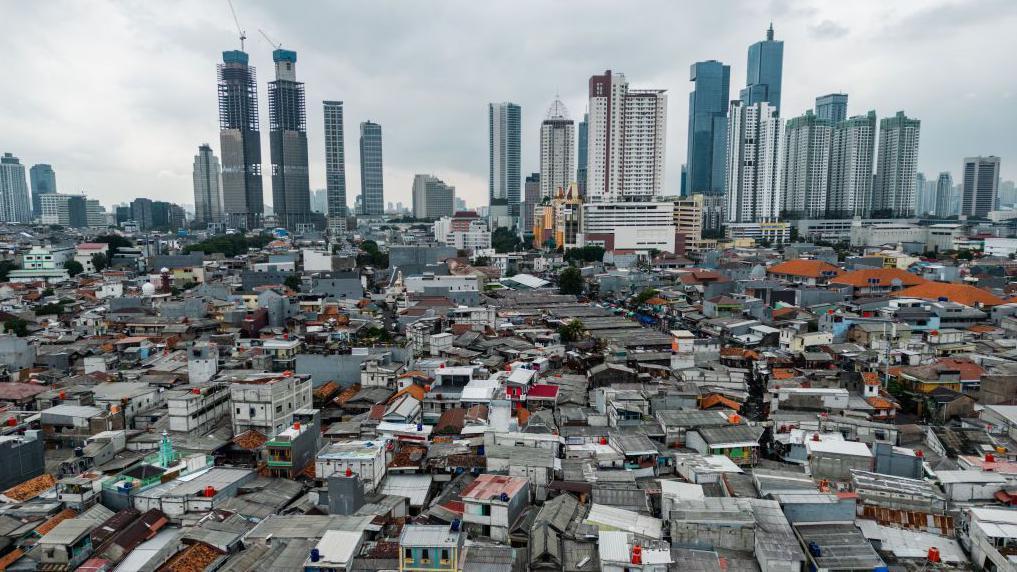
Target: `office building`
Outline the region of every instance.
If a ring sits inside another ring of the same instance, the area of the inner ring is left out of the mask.
[[[40,219],[42,224],[63,226],[73,228],[82,228],[88,226],[88,218],[87,207],[85,198],[79,195],[67,195],[55,193],[48,193],[40,196]]]
[[[581,196],[586,196],[588,166],[588,124],[589,118],[588,113],[584,113],[582,121],[578,124],[577,135],[577,140],[578,144],[577,151],[577,165],[576,178]]]
[[[746,87],[740,91],[740,100],[747,105],[751,105],[762,102],[769,103],[779,115],[781,100],[782,66],[783,58],[783,41],[775,41],[772,23],[766,33],[766,39],[753,44],[749,47],[747,62],[747,78]]]
[[[575,172],[575,124],[568,116],[568,111],[559,99],[555,99],[541,125],[540,136],[540,173],[541,195],[550,198],[558,188],[567,188]]]
[[[275,65],[276,79],[268,84],[269,115],[270,121],[270,143],[272,170],[273,211],[278,225],[293,230],[310,223],[310,198],[304,84],[296,80],[295,68],[298,54],[293,50],[277,49],[272,52]]]
[[[502,225],[502,217],[508,217],[513,221],[519,212],[521,176],[521,109],[519,105],[507,102],[489,104],[489,194],[490,216],[494,225]]]
[[[998,200],[1000,207],[1017,205],[1017,184],[1013,181],[1001,181],[1000,186]]]
[[[880,120],[879,146],[876,169],[875,183],[872,198],[872,207],[874,215],[896,218],[912,216],[915,210],[915,179],[919,145],[920,121],[906,116],[902,110],[893,117]]]
[[[412,192],[413,208],[413,216],[418,219],[437,219],[454,214],[454,187],[447,184],[432,175],[418,174],[414,177]]]
[[[325,157],[326,178],[327,206],[326,214],[330,218],[347,216],[345,161],[343,101],[323,101],[324,113]]]
[[[726,177],[727,221],[733,223],[763,222],[776,220],[781,212],[780,174],[780,154],[781,122],[776,108],[765,101],[748,105],[740,100],[731,103],[728,122],[728,144]]]
[[[360,123],[361,206],[358,214],[369,216],[379,216],[384,214],[384,191],[383,168],[382,132],[380,124],[369,121]]]
[[[259,227],[264,210],[262,173],[261,168],[261,142],[258,111],[256,72],[254,67],[248,65],[249,58],[247,53],[237,50],[223,52],[223,63],[218,66],[218,90],[220,129],[220,149],[222,156],[222,184],[223,208],[229,225],[240,228],[251,229]]]
[[[813,218],[825,216],[828,190],[831,143],[833,129],[830,122],[819,117],[810,110],[801,116],[793,118],[787,121],[784,132],[782,158],[781,189],[784,218]]]
[[[581,245],[598,245],[610,251],[624,250],[676,252],[675,203],[670,201],[656,201],[654,202],[631,202],[591,203],[582,206],[581,228],[582,232]]]
[[[524,199],[521,211],[521,222],[520,227],[523,234],[532,234],[533,230],[533,225],[534,211],[537,204],[541,203],[542,199],[541,177],[541,173],[533,173],[526,177],[524,184]]]
[[[592,76],[589,81],[589,105],[587,191],[586,199],[590,202],[645,201],[660,195],[664,185],[667,101],[664,90],[631,90],[623,74],[614,74],[609,70],[603,74]]]
[[[310,196],[310,201],[311,211],[314,213],[318,213],[327,215],[328,202],[327,197],[327,189],[316,189],[311,191]]]
[[[817,97],[815,103],[815,112],[817,117],[835,124],[845,120],[847,117],[848,94],[834,93]]]
[[[827,199],[827,218],[837,218],[868,217],[871,210],[871,203],[873,180],[873,169],[876,135],[876,115],[873,110],[864,115],[856,116],[838,123],[833,128],[831,139],[831,155],[829,171],[829,193]]]
[[[19,159],[10,153],[5,153],[0,159],[0,222],[10,222],[27,223],[32,221],[32,208],[24,165],[21,164]]]
[[[108,226],[109,224],[105,208],[101,206],[100,201],[96,199],[85,199],[84,202],[86,217],[86,225],[90,228],[103,228]]]
[[[945,218],[952,215],[952,199],[954,186],[951,174],[948,172],[941,172],[938,177],[936,183],[936,193],[935,216],[939,218]]]
[[[721,195],[724,191],[725,158],[727,145],[727,117],[729,102],[730,66],[714,60],[693,63],[690,70],[690,79],[695,87],[689,95],[689,114],[687,160],[683,174],[683,186],[682,195],[699,194]]]
[[[195,207],[195,221],[202,223],[216,223],[222,220],[221,174],[219,161],[208,144],[199,145],[198,154],[194,157],[193,176],[193,183]]]
[[[55,175],[55,173],[50,164],[36,164],[31,167],[29,172],[30,177],[32,208],[32,213],[33,217],[37,217],[41,215],[41,203],[39,199],[40,194],[57,193]]]
[[[173,231],[184,227],[185,221],[185,214],[182,208],[178,205],[162,201],[151,201],[151,223],[149,227],[145,227],[145,229],[163,229]]]
[[[991,210],[995,210],[998,206],[1000,158],[995,156],[965,157],[962,173],[962,193],[961,214],[971,217],[985,218]]]
[[[138,224],[139,229],[143,231],[152,229],[153,225],[153,200],[145,198],[136,198],[130,203],[131,219]]]

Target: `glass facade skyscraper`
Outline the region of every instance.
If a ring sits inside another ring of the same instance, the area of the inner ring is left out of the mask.
[[[29,172],[31,189],[32,213],[35,218],[41,215],[41,208],[40,195],[57,192],[55,177],[55,173],[50,164],[36,164],[31,167]]]
[[[24,165],[21,164],[19,159],[10,153],[5,153],[0,159],[0,222],[11,222],[26,223],[31,221],[32,208]]]
[[[589,118],[588,113],[583,116],[582,121],[578,124],[577,129],[578,148],[577,151],[577,168],[576,177],[578,189],[581,196],[585,197],[586,193],[588,158],[588,122]]]
[[[222,217],[221,179],[220,164],[208,143],[199,146],[198,153],[194,158],[193,171],[193,184],[195,207],[194,221],[207,223],[220,222]]]
[[[690,79],[695,87],[689,95],[689,115],[687,157],[684,186],[686,193],[693,194],[699,193],[716,195],[724,193],[724,176],[727,141],[727,115],[729,103],[730,67],[714,60],[693,63],[690,70]]]
[[[513,102],[489,103],[489,196],[492,219],[506,215],[515,219],[519,214],[521,178],[521,107]]]
[[[783,57],[783,41],[775,41],[772,23],[766,33],[766,40],[755,43],[749,47],[747,65],[747,80],[746,87],[740,91],[740,100],[748,105],[766,101],[779,112],[781,100],[782,65]]]
[[[817,97],[815,102],[816,116],[820,119],[828,121],[835,124],[845,120],[847,115],[848,94],[835,93]]]
[[[360,123],[360,159],[361,181],[361,208],[359,214],[370,216],[384,215],[384,191],[382,141],[382,130],[380,125],[369,121]]]
[[[273,209],[278,224],[291,230],[310,223],[310,200],[304,83],[296,81],[295,71],[297,52],[277,48],[272,54],[277,78],[268,84],[272,178]]]
[[[990,211],[995,210],[998,205],[1000,158],[995,156],[965,157],[962,178],[961,214],[976,217],[986,217]]]
[[[223,188],[223,208],[226,214],[228,224],[241,228],[254,228],[259,227],[264,209],[261,164],[261,145],[255,68],[248,65],[249,58],[247,53],[237,50],[223,52],[223,63],[218,66],[218,90]]]
[[[327,201],[327,214],[329,218],[346,216],[347,212],[346,193],[343,101],[323,101],[324,119],[326,181]]]

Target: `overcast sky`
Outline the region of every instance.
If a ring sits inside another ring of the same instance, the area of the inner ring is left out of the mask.
[[[487,102],[516,101],[523,109],[523,176],[539,169],[538,127],[557,91],[575,119],[585,111],[588,76],[609,69],[625,74],[632,87],[668,90],[667,194],[677,193],[680,167],[685,160],[690,63],[713,58],[731,65],[731,98],[745,83],[746,47],[763,37],[770,20],[785,46],[782,115],[789,118],[811,108],[816,94],[848,92],[850,116],[874,108],[881,118],[900,110],[922,120],[919,168],[931,178],[944,169],[957,174],[964,155],[991,154],[1002,156],[1003,179],[1017,178],[1017,75],[1013,58],[1017,50],[1017,3],[1010,0],[826,2],[523,1],[234,1],[258,75],[265,172],[269,172],[266,83],[272,79],[271,47],[258,30],[298,53],[297,79],[306,82],[311,189],[325,187],[321,100],[344,100],[348,203],[359,193],[358,124],[367,118],[383,125],[386,201],[409,203],[413,173],[432,173],[453,185],[471,207],[487,203]],[[193,204],[192,161],[198,145],[208,141],[219,156],[215,69],[223,51],[240,47],[226,0],[158,1],[0,1],[3,22],[3,72],[0,76],[0,152],[14,152],[25,164],[52,163],[60,192],[84,192],[109,204],[142,196]],[[265,176],[265,201],[271,203],[271,177]]]

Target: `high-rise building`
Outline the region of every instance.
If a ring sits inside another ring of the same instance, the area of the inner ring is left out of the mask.
[[[1010,207],[1017,203],[1017,184],[1013,181],[1001,181],[998,199],[999,207]]]
[[[414,179],[412,191],[413,209],[413,216],[418,219],[437,219],[454,214],[454,203],[455,189],[432,175],[416,174]]]
[[[871,210],[871,203],[873,179],[873,169],[876,135],[876,115],[873,110],[864,115],[856,116],[838,123],[833,127],[831,141],[831,155],[829,171],[829,193],[827,199],[827,218],[835,218],[868,217]]]
[[[327,214],[328,210],[328,199],[327,201],[328,194],[326,189],[316,189],[311,191],[310,200],[311,209],[313,213]]]
[[[824,216],[827,209],[827,203],[832,134],[833,129],[830,122],[819,117],[810,110],[803,115],[788,120],[785,127],[783,141],[781,185],[784,218],[815,218]]]
[[[139,229],[144,231],[152,229],[154,220],[153,203],[151,199],[139,197],[135,199],[130,203],[131,215],[131,219],[138,224]]]
[[[563,103],[557,97],[548,110],[547,114],[541,125],[540,138],[540,179],[542,196],[551,198],[558,188],[567,188],[575,172],[575,124],[568,116],[568,112]]]
[[[587,200],[593,202],[646,201],[660,195],[664,185],[667,101],[664,90],[630,90],[624,74],[614,74],[609,70],[603,74],[592,76],[589,81]]]
[[[520,229],[523,234],[532,234],[535,207],[543,200],[541,180],[541,173],[533,173],[526,177],[524,184],[524,198],[521,213],[521,220]]]
[[[689,118],[687,156],[683,195],[701,194],[718,195],[724,192],[725,157],[727,148],[727,116],[729,104],[730,66],[714,60],[692,63],[690,70],[690,79],[695,87],[689,95]]]
[[[304,84],[296,80],[295,68],[298,54],[293,50],[277,49],[273,51],[276,79],[268,84],[272,178],[273,209],[277,224],[291,230],[310,223],[310,198]]]
[[[344,129],[343,101],[323,101],[324,113],[325,155],[327,201],[327,216],[331,218],[347,216],[346,191]]]
[[[586,197],[588,166],[588,126],[589,116],[587,112],[583,117],[582,121],[578,124],[577,137],[578,146],[577,151],[577,166],[576,177],[578,190],[581,196]]]
[[[68,195],[56,193],[47,193],[40,196],[40,219],[43,224],[56,225],[72,228],[79,228],[90,226],[88,219],[88,201],[82,195]]]
[[[949,172],[941,172],[937,178],[936,187],[936,195],[935,216],[939,218],[945,218],[952,215],[952,196],[954,193],[954,187],[952,177]]]
[[[775,41],[772,23],[766,33],[766,40],[756,42],[749,47],[747,62],[747,78],[746,87],[740,91],[740,98],[743,103],[750,105],[761,102],[766,102],[772,105],[779,114],[781,99],[782,67],[783,59],[783,41]]]
[[[254,67],[248,65],[249,58],[247,53],[237,50],[223,52],[223,63],[218,66],[218,91],[222,164],[222,182],[223,208],[229,225],[241,228],[257,228],[260,224],[264,209],[262,172],[261,167],[261,142],[258,111],[256,72]]]
[[[32,221],[32,208],[24,165],[21,164],[19,159],[10,153],[5,153],[0,159],[0,222],[10,222],[27,223]]]
[[[519,214],[521,175],[521,109],[519,105],[507,102],[489,104],[489,200],[491,221],[496,225],[504,217],[510,217],[513,221]]]
[[[55,175],[55,173],[50,164],[35,164],[30,169],[31,198],[32,204],[32,213],[33,217],[38,217],[41,213],[41,203],[39,199],[40,194],[57,193]]]
[[[463,211],[467,210],[467,205],[464,199],[459,197],[455,197],[454,202],[456,212]],[[402,203],[399,203],[399,208],[402,212]]]
[[[214,155],[210,145],[204,144],[199,146],[198,153],[194,158],[193,173],[193,183],[195,207],[195,214],[194,221],[202,223],[213,223],[222,221],[222,184],[219,160]]]
[[[382,139],[382,129],[380,125],[369,121],[360,123],[360,159],[361,181],[361,210],[357,213],[368,216],[379,216],[384,214],[384,189]]]
[[[741,101],[736,101],[731,104],[728,123],[728,141],[726,179],[727,221],[733,223],[769,222],[777,220],[781,214],[780,171],[780,157],[781,121],[776,107],[766,102],[747,104]]]
[[[815,103],[815,111],[817,117],[835,124],[845,120],[847,116],[848,94],[834,93],[817,97]]]
[[[108,226],[108,222],[105,209],[97,199],[85,199],[86,223],[89,228],[100,228]]]
[[[901,110],[893,117],[880,120],[879,148],[872,202],[873,214],[895,218],[900,217],[913,216],[915,209],[915,178],[919,146],[920,120],[909,118]]]
[[[998,205],[1000,158],[995,156],[965,157],[962,173],[962,195],[961,214],[973,217],[986,217],[990,211],[995,210]]]

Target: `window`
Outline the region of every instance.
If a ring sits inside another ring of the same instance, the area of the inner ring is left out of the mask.
[[[422,550],[422,555],[421,562],[425,564],[426,564],[430,563],[429,554],[429,549],[425,548],[423,549]]]
[[[404,548],[404,559],[408,560],[412,560],[413,556],[412,555],[412,549],[408,548]]]
[[[448,563],[450,554],[448,549],[442,549],[441,552],[441,558],[442,564],[446,564]]]
[[[481,506],[481,515],[484,516],[490,516],[491,512],[491,506],[486,504],[482,505]]]

